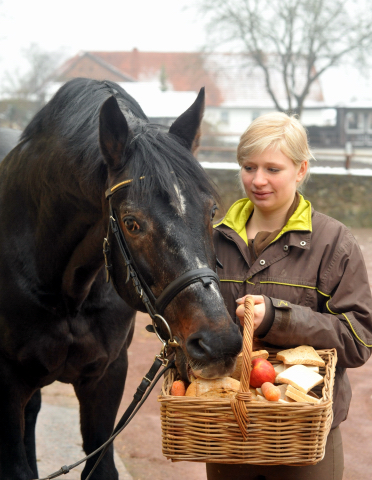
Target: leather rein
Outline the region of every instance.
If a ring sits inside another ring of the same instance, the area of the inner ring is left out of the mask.
[[[177,294],[190,285],[200,281],[205,288],[209,287],[213,280],[219,287],[219,278],[216,272],[211,269],[206,267],[190,270],[181,275],[171,282],[163,291],[160,295],[156,298],[139,271],[132,256],[123,232],[120,227],[116,212],[112,207],[111,198],[118,191],[131,185],[133,178],[119,183],[106,190],[105,195],[109,202],[109,220],[108,233],[103,243],[103,252],[105,261],[106,277],[107,282],[111,279],[116,289],[111,273],[113,269],[110,259],[110,247],[108,239],[110,228],[117,242],[127,270],[126,283],[131,279],[136,292],[141,299],[148,313],[152,320],[152,324],[145,328],[149,331],[154,332],[163,344],[164,352],[165,357],[167,347],[179,347],[177,339],[173,336],[170,328],[163,316],[166,307]],[[159,320],[166,329],[169,336],[169,340],[164,340],[160,334]],[[217,265],[222,266],[217,259]],[[140,181],[144,178],[140,176]]]

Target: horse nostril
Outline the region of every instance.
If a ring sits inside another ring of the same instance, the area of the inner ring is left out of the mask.
[[[186,343],[186,347],[189,354],[192,357],[196,360],[205,360],[209,358],[213,357],[213,351],[206,338],[206,334],[201,333],[191,334]]]

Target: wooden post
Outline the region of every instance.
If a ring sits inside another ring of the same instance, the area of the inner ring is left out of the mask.
[[[345,145],[345,168],[348,169],[350,168],[350,165],[353,154],[353,147],[351,142],[349,141],[347,141]]]

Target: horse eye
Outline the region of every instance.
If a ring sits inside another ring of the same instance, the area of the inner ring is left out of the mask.
[[[216,213],[218,209],[219,208],[215,205],[214,205],[211,211],[211,213],[210,217],[211,221],[215,218]]]
[[[133,232],[140,229],[140,227],[138,223],[132,218],[129,217],[122,220],[127,230]]]

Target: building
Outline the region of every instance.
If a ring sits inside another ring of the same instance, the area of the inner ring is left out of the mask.
[[[198,92],[203,85],[206,90],[206,104],[205,121],[212,126],[215,131],[231,134],[242,132],[253,119],[262,114],[275,109],[274,103],[266,91],[263,73],[242,55],[229,53],[218,53],[208,54],[197,52],[142,52],[134,48],[132,51],[112,52],[82,52],[70,59],[58,70],[56,77],[59,82],[80,76],[99,79],[107,79],[128,84],[134,82],[157,84],[159,89],[164,92]],[[321,126],[329,122],[329,115],[324,110],[325,104],[320,84],[316,81],[311,88],[303,118],[304,123]],[[279,73],[276,78],[274,76],[273,89],[285,106],[285,89],[280,90]]]

